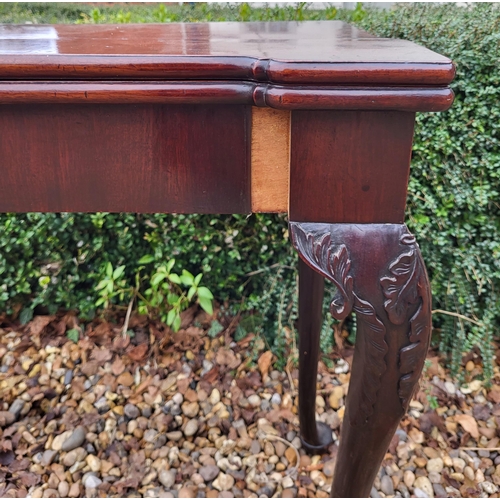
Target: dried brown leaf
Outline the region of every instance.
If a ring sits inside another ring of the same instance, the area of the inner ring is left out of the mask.
[[[475,439],[479,439],[479,432],[477,423],[473,416],[464,414],[455,415],[455,421],[459,423],[463,428],[467,432]]]
[[[267,376],[270,368],[273,356],[272,352],[270,351],[266,351],[259,357],[258,362],[258,366],[262,376],[263,377]]]

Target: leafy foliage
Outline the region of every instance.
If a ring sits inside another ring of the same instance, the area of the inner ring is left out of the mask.
[[[353,12],[329,7],[320,11],[311,10],[304,2],[294,6],[253,8],[250,4],[109,5],[29,3],[25,4],[0,4],[0,22],[64,22],[93,23],[199,21],[252,21],[330,19],[348,20],[378,35],[412,40],[453,59],[457,66],[457,76],[452,86],[457,97],[449,112],[417,115],[407,216],[410,229],[417,235],[431,278],[435,308],[459,315],[435,314],[434,323],[440,334],[435,342],[457,370],[464,352],[478,345],[485,361],[486,377],[491,375],[491,339],[499,327],[500,301],[497,293],[500,283],[500,64],[500,8],[494,4],[476,4],[463,7],[452,4],[403,4],[389,11],[366,10],[359,4]],[[279,215],[225,216],[105,214],[0,214],[0,272],[3,278],[0,288],[0,307],[28,315],[35,306],[77,308],[88,317],[94,314],[96,298],[92,291],[104,279],[107,262],[115,270],[125,266],[119,279],[133,284],[140,266],[148,266],[149,274],[174,258],[181,269],[189,269],[193,277],[203,272],[206,287],[214,292],[227,310],[246,312],[237,331],[239,338],[250,330],[262,331],[277,354],[285,353],[296,317],[296,257],[289,244],[285,217]],[[325,327],[322,346],[331,345],[331,329]],[[147,264],[138,263],[145,254],[152,257]]]

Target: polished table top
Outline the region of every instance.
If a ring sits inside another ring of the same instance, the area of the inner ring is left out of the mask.
[[[409,41],[379,38],[340,21],[310,21],[306,22],[194,23],[95,25],[0,25],[0,78],[24,78],[29,66],[30,77],[100,78],[223,79],[257,80],[279,83],[375,83],[445,85],[451,81],[454,71],[450,60]]]

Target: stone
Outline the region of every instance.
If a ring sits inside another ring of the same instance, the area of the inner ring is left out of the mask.
[[[84,478],[83,483],[85,487],[89,489],[96,488],[101,484],[102,484],[102,480],[92,474],[90,474]]]
[[[390,477],[386,475],[381,478],[381,484],[380,488],[383,493],[387,496],[388,495],[394,495],[394,488],[393,483],[391,477]]]
[[[333,477],[334,470],[335,464],[335,460],[330,460],[326,462],[325,461],[323,468],[323,472],[326,477]]]
[[[64,498],[68,497],[69,489],[69,484],[65,481],[61,481],[59,484],[57,489],[60,497],[63,498]]]
[[[231,475],[221,472],[215,480],[213,481],[212,486],[219,491],[229,491],[234,485],[234,479]]]
[[[140,412],[138,408],[134,405],[129,403],[124,406],[124,415],[128,418],[133,420],[139,417],[140,416]]]
[[[194,498],[195,496],[196,489],[192,486],[189,486],[185,487],[181,487],[178,491],[178,498]]]
[[[466,462],[461,458],[453,458],[452,460],[453,464],[453,468],[454,468],[456,472],[463,472],[464,469],[466,465]]]
[[[211,393],[209,399],[209,403],[213,406],[220,402],[221,397],[220,393],[218,389],[214,388]]]
[[[128,372],[124,372],[118,376],[116,380],[116,381],[118,385],[122,385],[127,387],[131,387],[134,383],[134,379],[132,375]]]
[[[65,440],[61,447],[61,451],[70,451],[76,448],[81,446],[85,440],[86,432],[83,426],[79,426],[71,432],[70,436]]]
[[[41,462],[40,462],[42,466],[47,467],[52,464],[52,463],[56,456],[58,452],[54,450],[45,450],[42,456]]]
[[[447,498],[448,496],[445,489],[441,484],[437,483],[433,483],[434,495],[437,498]]]
[[[295,449],[291,447],[289,447],[285,452],[285,456],[289,463],[292,467],[296,465],[297,461],[297,455]]]
[[[92,472],[99,472],[101,468],[101,460],[94,455],[88,455],[86,458],[86,462]]]
[[[15,419],[18,419],[23,408],[24,408],[24,404],[25,402],[21,399],[17,398],[19,399],[14,400],[14,401],[9,408],[9,412],[14,415]]]
[[[173,431],[166,433],[166,436],[169,441],[178,441],[183,437],[183,433],[180,431]]]
[[[198,472],[202,477],[205,482],[209,482],[212,481],[219,475],[220,471],[219,467],[215,465],[206,465],[202,467],[201,467]]]
[[[16,419],[16,417],[12,412],[8,411],[0,411],[0,427],[3,427],[11,425]]]
[[[71,450],[73,451],[70,451],[63,457],[62,462],[65,467],[71,467],[77,462],[78,458],[78,456],[76,450]]]
[[[252,394],[252,395],[248,397],[248,400],[249,404],[255,408],[259,407],[261,404],[261,399],[258,395],[254,394]]]
[[[194,435],[195,435],[198,430],[199,426],[197,419],[193,418],[187,422],[185,427],[184,430],[184,434],[186,437],[190,437]]]
[[[427,464],[426,468],[429,473],[433,472],[440,473],[442,472],[444,465],[443,460],[440,458],[431,458],[427,463]]]
[[[335,386],[329,396],[328,400],[331,408],[337,411],[340,407],[340,403],[343,396],[343,390],[342,386]]]
[[[415,489],[419,489],[424,492],[427,496],[427,497],[432,498],[434,497],[434,491],[431,483],[427,477],[425,476],[421,476],[416,478],[414,485]]]
[[[169,489],[173,487],[175,483],[176,470],[174,469],[164,470],[164,469],[160,471],[159,476],[159,480],[162,485],[166,488]]]
[[[62,448],[63,443],[72,435],[72,431],[66,431],[61,434],[57,436],[55,436],[52,442],[51,446],[52,450],[56,451],[60,451]]]
[[[199,411],[200,408],[198,403],[196,402],[185,402],[182,406],[182,411],[187,418],[192,418],[198,415]]]
[[[484,482],[479,483],[479,485],[484,492],[491,495],[498,492],[498,487],[494,484],[488,481],[484,481]]]

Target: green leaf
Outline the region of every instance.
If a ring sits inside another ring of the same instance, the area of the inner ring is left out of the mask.
[[[144,255],[143,257],[139,259],[138,264],[147,264],[151,263],[155,260],[153,255],[147,254],[148,255]]]
[[[76,343],[78,342],[79,338],[79,330],[75,328],[68,330],[66,333],[67,338],[72,341]]]
[[[198,286],[203,276],[203,274],[201,273],[197,275],[194,280],[194,285],[197,286]]]
[[[113,279],[116,280],[121,277],[124,271],[125,267],[125,265],[122,265],[115,269],[113,273]]]
[[[181,280],[177,274],[173,273],[172,273],[168,275],[168,278],[172,283],[177,284],[181,284]]]
[[[174,320],[172,325],[172,329],[176,332],[179,330],[181,323],[181,318],[179,314],[177,313]]]
[[[106,274],[110,279],[113,275],[113,268],[111,262],[108,262],[106,266]]]
[[[209,299],[204,297],[200,297],[199,296],[198,301],[203,310],[209,314],[213,314],[213,310],[212,301]]]
[[[34,313],[33,309],[31,308],[24,308],[21,312],[19,316],[20,323],[23,325],[27,324],[33,317]]]
[[[208,299],[213,299],[214,297],[212,293],[208,288],[204,287],[199,287],[197,290],[198,297],[200,298],[202,297]]]
[[[167,264],[166,269],[167,275],[171,271],[175,263],[175,259],[170,259],[168,263]]]
[[[108,279],[104,279],[99,282],[95,288],[96,291],[103,289],[108,285],[109,281]]]
[[[189,286],[193,285],[194,281],[194,276],[189,272],[184,269],[183,268],[182,273],[180,279],[183,285]]]
[[[99,298],[95,303],[95,306],[98,307],[106,302],[107,299],[104,297]]]
[[[168,276],[164,273],[158,273],[154,275],[151,281],[152,286],[156,286],[157,285],[167,277]]]
[[[167,296],[167,301],[169,305],[174,305],[179,299],[179,295],[173,293],[169,293]]]
[[[172,325],[174,321],[176,316],[176,312],[175,309],[173,309],[169,311],[167,315],[167,320],[166,322],[168,326],[170,326]]]
[[[190,302],[196,292],[196,287],[192,286],[189,290],[187,294],[187,298]]]

